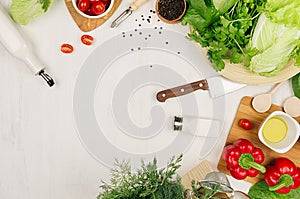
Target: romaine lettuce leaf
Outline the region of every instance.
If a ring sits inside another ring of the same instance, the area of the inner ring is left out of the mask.
[[[269,18],[273,21],[278,23],[282,23],[286,25],[288,27],[296,27],[300,30],[300,1],[298,0],[286,0],[282,1],[276,0],[268,0],[266,4],[265,5],[265,9],[264,11],[268,17]]]
[[[10,9],[12,16],[12,17],[16,23],[23,25],[27,25],[29,21],[30,20],[41,15],[42,14],[47,11],[50,6],[54,0],[12,0],[12,5],[11,3]]]
[[[251,45],[251,48],[255,48],[259,50],[259,51],[263,51],[268,48],[275,42],[278,35],[283,28],[284,28],[283,25],[279,25],[276,23],[272,22],[266,17],[264,13],[262,13],[259,18],[249,45]]]
[[[296,48],[299,44],[300,32],[297,28],[290,28],[286,27],[282,24],[272,22],[262,14],[260,22],[256,27],[250,44],[251,48],[256,48],[261,51],[251,59],[250,64],[250,70],[255,73],[266,76],[273,76],[285,66],[291,59],[292,53]]]

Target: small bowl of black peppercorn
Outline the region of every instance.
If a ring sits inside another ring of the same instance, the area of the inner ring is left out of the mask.
[[[159,19],[166,23],[173,24],[179,22],[179,21],[184,15],[186,11],[186,0],[157,0],[156,3],[156,12]]]

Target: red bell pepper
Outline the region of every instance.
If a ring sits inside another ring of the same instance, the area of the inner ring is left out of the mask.
[[[299,187],[300,185],[300,168],[297,167],[292,161],[288,159],[283,157],[280,157],[275,160],[275,164],[271,166],[267,166],[266,172],[265,175],[265,180],[266,182],[269,186],[269,190],[272,191],[276,191],[277,193],[284,194],[289,193],[291,189],[295,189]]]
[[[264,173],[267,169],[260,163],[263,163],[264,159],[264,154],[262,150],[258,148],[255,148],[253,144],[249,141],[245,139],[238,139],[231,145],[226,146],[223,151],[222,155],[222,159],[226,162],[227,166],[227,168],[230,172],[231,175],[235,178],[240,180],[244,179],[248,176],[250,177],[254,177],[260,173],[260,172]]]

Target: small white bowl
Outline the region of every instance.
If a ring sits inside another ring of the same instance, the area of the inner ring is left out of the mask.
[[[290,150],[298,140],[300,133],[300,128],[298,122],[293,118],[289,115],[284,112],[280,111],[276,111],[272,113],[264,120],[264,121],[260,127],[258,134],[259,140],[265,145],[274,151],[280,153],[284,153]],[[263,130],[267,122],[274,117],[279,118],[285,122],[287,126],[287,131],[285,137],[281,140],[277,142],[272,142],[265,138],[263,134]]]
[[[103,17],[109,13],[112,8],[114,4],[114,0],[112,0],[110,1],[110,5],[108,7],[102,14],[98,15],[89,15],[83,12],[78,9],[77,4],[78,0],[72,0],[72,3],[74,8],[78,13],[84,17],[92,19],[97,19]]]

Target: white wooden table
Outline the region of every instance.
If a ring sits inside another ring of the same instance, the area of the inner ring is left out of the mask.
[[[45,64],[48,72],[54,77],[56,84],[54,88],[50,88],[38,77],[34,77],[26,66],[12,56],[0,44],[0,162],[0,199],[57,199],[61,198],[68,199],[97,198],[101,179],[109,180],[109,169],[91,156],[83,146],[76,130],[72,106],[74,86],[82,63],[94,49],[104,41],[106,37],[111,37],[127,30],[126,23],[134,23],[134,16],[140,16],[144,12],[154,8],[154,1],[150,1],[132,15],[130,19],[115,30],[109,28],[111,21],[123,10],[128,7],[130,0],[124,0],[117,11],[108,22],[89,34],[95,37],[95,45],[86,48],[80,41],[80,36],[83,34],[72,20],[63,1],[56,0],[47,13],[33,20],[26,26],[19,26],[19,28],[30,41],[36,53]],[[225,119],[221,134],[216,145],[206,158],[215,169],[240,100],[245,95],[252,96],[269,90],[272,85],[267,86],[249,86],[225,96]],[[183,174],[202,161],[198,156],[197,146],[192,145],[185,154],[179,174]],[[290,85],[287,81],[274,96],[274,103],[281,105],[285,99],[291,95]],[[76,48],[70,56],[60,53],[60,45],[65,42],[71,44]],[[237,182],[230,179],[234,188],[247,191],[249,184]],[[180,32],[186,32],[188,28],[177,25],[166,25],[165,29],[173,29]],[[0,1],[6,8],[11,2],[7,0]]]

